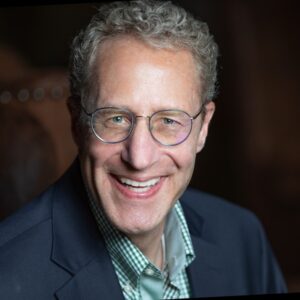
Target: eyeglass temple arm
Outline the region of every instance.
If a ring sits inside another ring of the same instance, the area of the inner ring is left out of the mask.
[[[83,103],[80,104],[83,111],[87,116],[91,117],[92,115],[92,113],[88,113],[84,106],[81,104]]]
[[[203,111],[205,113],[206,112],[206,108],[205,105],[202,105],[200,110],[196,115],[192,117],[192,120],[195,120]]]

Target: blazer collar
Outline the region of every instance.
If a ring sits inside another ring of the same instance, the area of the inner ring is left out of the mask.
[[[52,217],[53,219],[53,240],[52,261],[67,271],[73,276],[71,280],[59,290],[56,294],[59,299],[110,299],[123,299],[122,292],[116,275],[104,242],[99,232],[92,214],[89,208],[87,196],[81,176],[79,162],[77,159],[68,171],[56,185],[52,195],[53,199]]]

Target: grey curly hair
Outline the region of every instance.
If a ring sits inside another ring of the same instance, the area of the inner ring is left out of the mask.
[[[97,13],[92,19],[86,29],[81,31],[74,39],[71,47],[70,66],[70,88],[71,92],[70,103],[73,107],[80,106],[80,100],[83,103],[88,99],[93,88],[93,65],[100,45],[106,40],[121,35],[131,35],[154,47],[161,48],[186,49],[192,52],[195,61],[195,65],[200,77],[202,84],[202,103],[205,104],[214,98],[216,88],[218,47],[209,31],[207,24],[196,19],[182,8],[174,5],[169,1],[138,0],[134,1],[123,1],[111,3],[101,6]]]

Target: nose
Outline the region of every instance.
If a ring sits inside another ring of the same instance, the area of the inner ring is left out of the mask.
[[[155,164],[158,160],[159,156],[159,146],[153,139],[149,130],[148,125],[148,117],[137,117],[135,127],[129,138],[124,142],[124,148],[121,155],[123,161],[130,165],[133,169],[138,170],[144,170],[150,167]]]

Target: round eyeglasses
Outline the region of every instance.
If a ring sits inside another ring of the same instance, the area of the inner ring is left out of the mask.
[[[128,110],[122,108],[112,107],[104,107],[96,109],[93,113],[88,113],[83,106],[82,108],[85,114],[89,117],[92,130],[96,137],[103,142],[111,144],[119,143],[125,141],[132,133],[138,118],[148,118],[148,127],[153,139],[162,145],[167,146],[175,146],[185,141],[188,137],[192,129],[193,121],[200,115],[203,110],[203,105],[199,111],[195,116],[191,116],[187,113],[183,111],[174,109],[169,109],[158,111],[149,116],[139,116]]]

